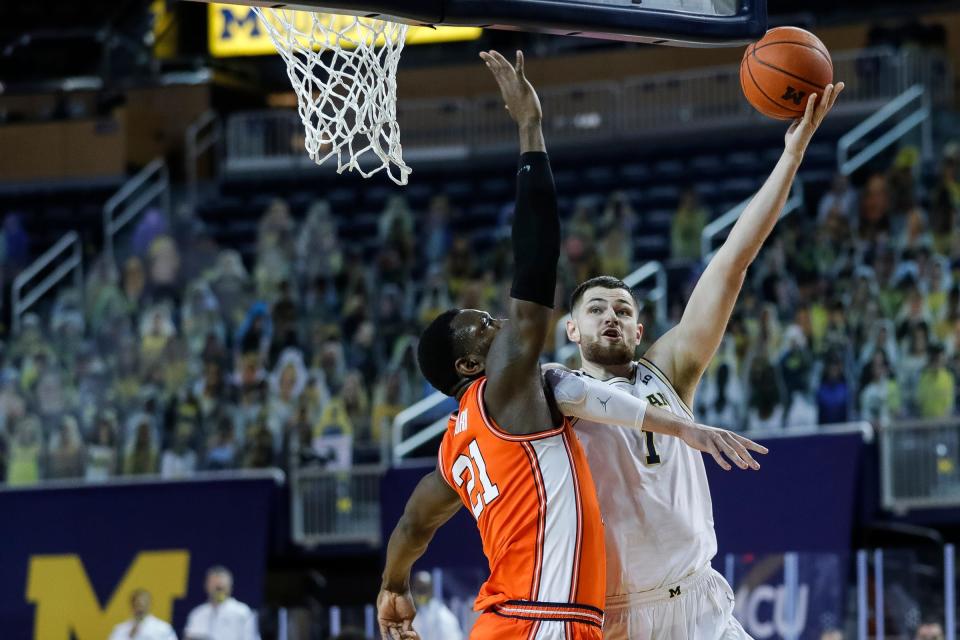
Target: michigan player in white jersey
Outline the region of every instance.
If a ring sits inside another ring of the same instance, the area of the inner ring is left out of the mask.
[[[717,549],[710,493],[702,455],[672,437],[617,428],[597,429],[583,421],[575,426],[587,454],[606,527],[607,595],[604,638],[616,640],[737,640],[749,637],[733,616],[734,596],[729,584],[709,565]],[[696,285],[679,324],[661,336],[637,362],[633,359],[644,328],[638,322],[638,307],[628,286],[615,278],[601,277],[584,283],[573,293],[567,335],[580,349],[583,373],[640,397],[650,404],[694,420],[691,408],[697,385],[720,344],[747,271],[779,217],[808,144],[844,86],[827,85],[820,100],[811,94],[803,118],[794,122],[786,134],[784,153],[766,182],[747,207]],[[731,441],[722,452],[741,468],[760,468],[746,450]],[[717,462],[727,470],[730,466],[714,451]]]

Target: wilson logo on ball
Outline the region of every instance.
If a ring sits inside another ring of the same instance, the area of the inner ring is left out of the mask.
[[[792,100],[796,105],[800,105],[806,93],[805,91],[799,91],[790,86],[788,86],[784,94],[780,99],[787,100]]]

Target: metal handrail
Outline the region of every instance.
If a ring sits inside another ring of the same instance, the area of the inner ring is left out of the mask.
[[[410,439],[405,441],[403,434],[405,426],[420,417],[436,409],[445,402],[449,400],[448,396],[440,392],[434,392],[400,412],[394,419],[392,429],[392,458],[395,463],[400,461],[415,448],[423,443],[413,440],[420,434],[414,434]],[[444,417],[419,432],[435,431],[439,425],[444,426],[448,418]]]
[[[168,217],[171,210],[171,203],[169,171],[163,158],[156,158],[130,179],[105,203],[103,210],[104,244],[104,251],[107,261],[112,263],[114,259],[114,241],[116,234],[129,224],[146,209],[159,203],[162,210]]]
[[[880,426],[880,470],[883,507],[899,513],[918,508],[946,508],[960,506],[960,478],[929,476],[931,470],[936,471],[939,458],[955,460],[960,443],[960,419],[951,417],[943,419],[901,420]],[[898,454],[910,456],[911,465],[900,464],[895,459]],[[897,490],[896,483],[907,489]],[[920,463],[914,458],[919,455]],[[942,447],[944,451],[937,451]]]
[[[701,234],[701,254],[705,263],[709,262],[717,252],[713,247],[714,239],[728,228],[733,226],[756,195],[752,195],[706,225]],[[805,201],[803,181],[798,176],[794,180],[790,196],[781,211],[778,220],[783,218],[803,208]]]
[[[199,160],[207,151],[214,150],[213,156],[215,165],[219,164],[221,152],[220,145],[223,135],[221,122],[216,112],[212,110],[208,110],[187,127],[185,134],[184,154],[187,188],[187,201],[192,206],[196,205],[198,200]]]
[[[542,94],[550,113],[543,123],[553,143],[576,143],[585,139],[600,140],[721,126],[745,126],[769,123],[744,100],[738,79],[738,64],[687,71],[628,77],[618,82],[595,82],[549,87]],[[404,100],[398,107],[398,121],[406,133],[404,147],[410,157],[422,155],[424,159],[459,158],[481,150],[495,150],[514,143],[515,135],[508,118],[504,118],[499,97],[482,95],[463,100],[440,99]],[[947,59],[936,54],[901,51],[886,47],[835,52],[833,56],[835,74],[847,82],[847,90],[836,110],[849,113],[869,112],[894,98],[912,84],[928,84],[932,99],[938,104],[950,104],[952,85],[944,87],[943,76],[950,77]],[[233,113],[226,122],[226,171],[306,168],[313,165],[302,149],[302,128],[296,113],[290,109]]]
[[[837,166],[842,174],[848,176],[878,155],[882,151],[901,139],[905,134],[918,126],[922,126],[922,154],[925,159],[932,157],[932,130],[930,96],[926,89],[920,84],[915,84],[891,101],[839,139],[837,149]],[[849,157],[853,146],[893,118],[901,114],[917,101],[920,105],[902,121],[853,157]]]
[[[301,545],[310,547],[327,543],[362,543],[377,547],[380,542],[379,516],[380,512],[379,485],[386,468],[381,465],[358,465],[346,470],[332,470],[321,468],[301,468],[295,465],[290,472],[291,525],[293,541]],[[337,523],[326,523],[332,531],[311,530],[308,521],[315,523],[323,518],[308,517],[305,512],[311,509],[315,512],[322,506],[336,505],[340,497],[348,497],[352,508],[360,511],[366,507],[368,512],[358,515],[355,520],[348,522],[339,532]],[[358,478],[370,480],[367,488],[376,487],[371,492],[377,495],[354,495],[348,490],[345,495],[339,490],[329,491],[330,488]],[[310,483],[328,490],[319,492],[311,490]]]
[[[72,273],[74,277],[74,285],[81,296],[83,295],[83,263],[82,246],[79,235],[72,230],[66,234],[15,278],[11,286],[12,308],[12,326],[14,334],[19,332],[23,315],[44,296]],[[24,290],[40,273],[68,252],[70,256],[52,272],[48,274],[24,296]]]

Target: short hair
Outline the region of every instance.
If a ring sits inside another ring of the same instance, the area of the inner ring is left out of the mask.
[[[455,362],[460,355],[457,351],[452,323],[461,310],[455,308],[442,313],[430,323],[420,336],[417,353],[418,365],[424,377],[432,386],[446,395],[452,396],[455,388],[460,381],[460,376],[456,369]]]
[[[139,596],[144,595],[152,602],[152,597],[149,591],[143,588],[137,588],[133,590],[130,596],[131,605]]]
[[[626,291],[630,296],[639,313],[641,305],[634,294],[633,290],[623,281],[615,277],[609,276],[598,276],[587,280],[576,287],[571,296],[570,305],[571,312],[577,307],[586,291],[591,288],[598,287],[609,289],[620,289]]]
[[[231,584],[233,584],[233,579],[232,572],[224,566],[220,565],[216,565],[211,567],[207,570],[206,575],[208,578],[214,575],[222,575],[226,577]]]

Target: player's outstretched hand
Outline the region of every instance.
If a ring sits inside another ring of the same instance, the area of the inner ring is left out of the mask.
[[[769,453],[767,448],[733,432],[690,422],[681,432],[679,436],[689,447],[710,454],[721,468],[728,471],[732,469],[731,465],[725,460],[724,456],[740,468],[759,470],[760,466],[751,455],[750,451],[762,454]]]
[[[416,609],[411,595],[409,591],[401,593],[385,589],[381,589],[377,602],[378,619],[383,640],[419,640],[419,635],[412,629],[412,623],[416,613]]]
[[[524,57],[522,51],[516,51],[516,62],[513,66],[503,55],[494,50],[481,52],[480,56],[492,73],[498,84],[507,109],[518,126],[538,126],[542,120],[542,111],[539,99],[534,88],[525,75],[524,64]]]
[[[827,85],[821,99],[814,93],[809,95],[804,115],[803,117],[794,121],[786,133],[785,142],[787,150],[791,151],[802,157],[815,132],[834,105],[838,96],[843,90],[845,86],[843,82]]]

